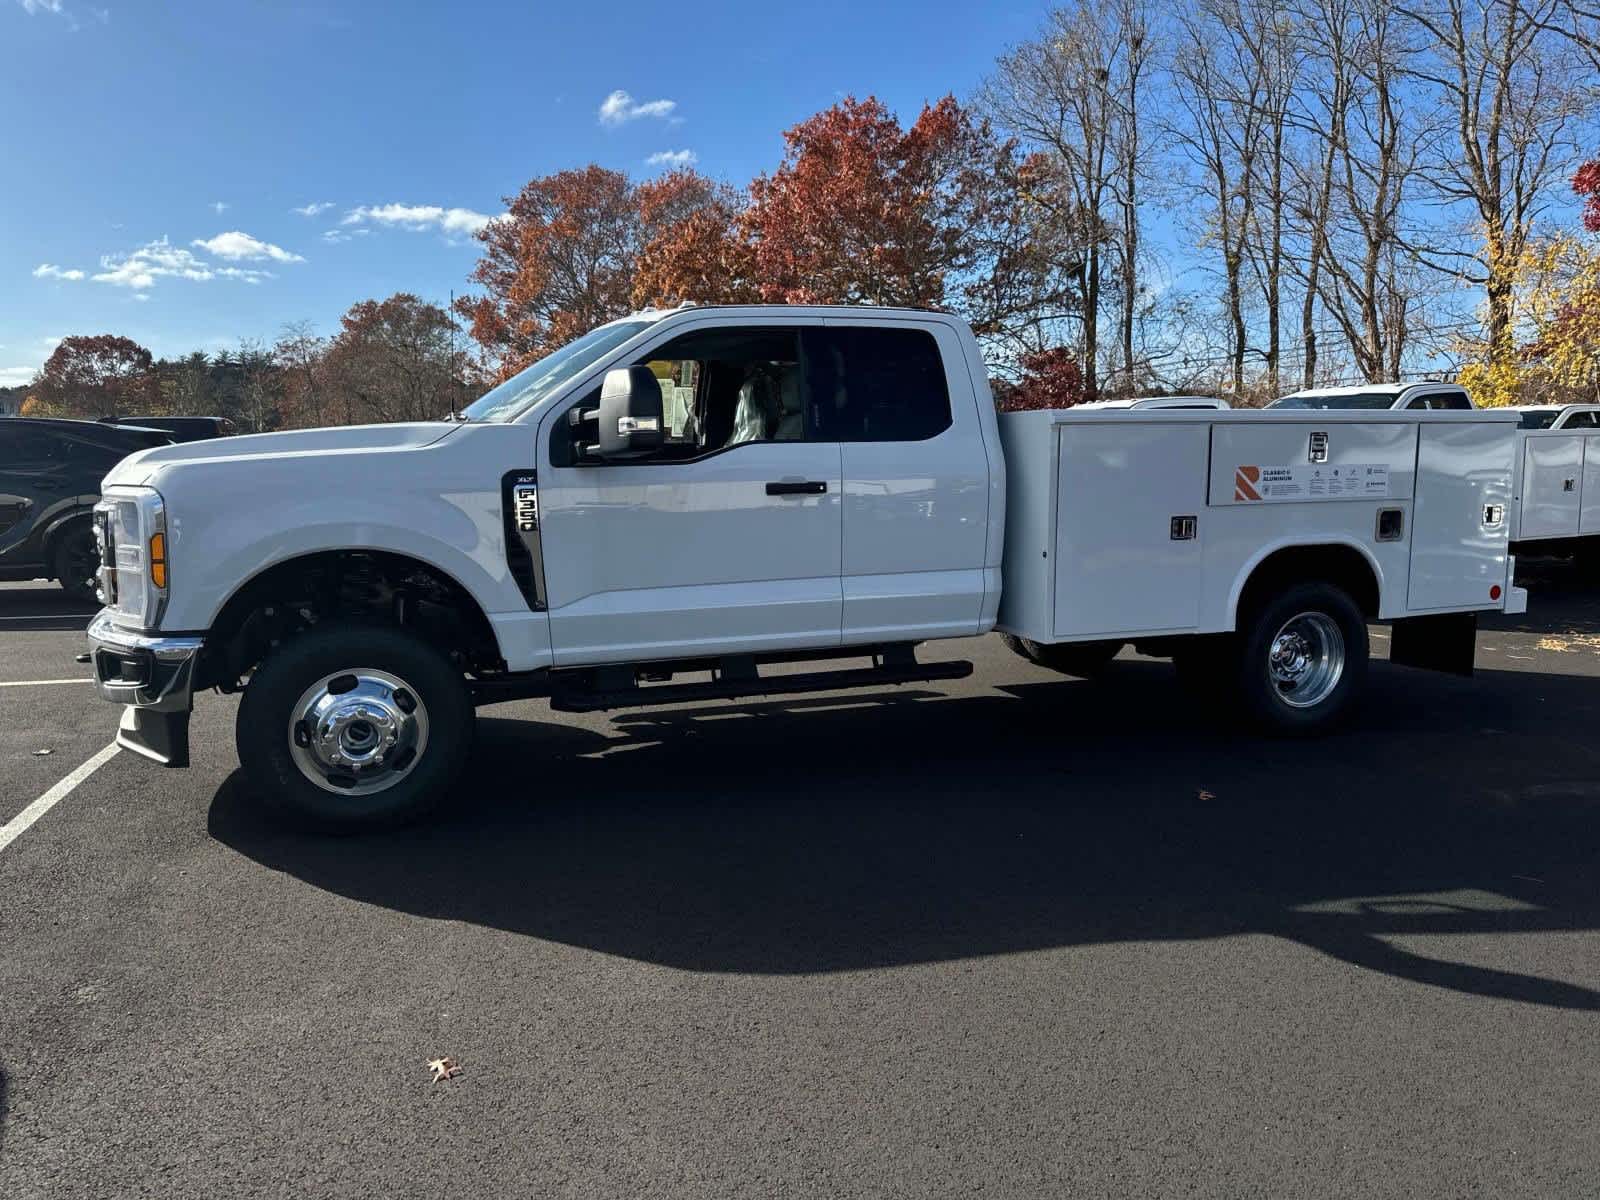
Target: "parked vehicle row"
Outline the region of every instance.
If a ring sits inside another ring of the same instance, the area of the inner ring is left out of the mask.
[[[167,765],[185,765],[194,692],[242,691],[235,741],[246,775],[269,803],[321,824],[355,828],[410,818],[444,793],[469,750],[475,705],[537,695],[570,712],[961,677],[970,663],[918,661],[919,642],[999,631],[1029,660],[1074,674],[1092,670],[1126,644],[1173,658],[1212,704],[1284,733],[1313,733],[1350,711],[1366,677],[1368,621],[1392,623],[1394,661],[1470,672],[1476,612],[1523,608],[1507,548],[1516,464],[1516,416],[1479,411],[1242,411],[1192,406],[996,414],[978,342],[958,318],[916,310],[749,306],[638,313],[581,337],[483,396],[457,420],[273,434],[140,451],[110,472],[96,514],[105,607],[89,628],[99,694],[122,707],[121,744]]]

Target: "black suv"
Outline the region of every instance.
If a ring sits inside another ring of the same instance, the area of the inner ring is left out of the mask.
[[[174,434],[161,430],[62,419],[0,418],[0,580],[55,579],[75,599],[90,600],[94,595],[94,576],[99,564],[90,516],[103,478],[119,460],[138,450],[175,441]]]

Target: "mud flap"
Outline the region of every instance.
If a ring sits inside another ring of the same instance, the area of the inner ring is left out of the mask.
[[[1474,670],[1477,623],[1477,612],[1466,612],[1395,620],[1392,624],[1390,661],[1396,664],[1471,677]]]
[[[118,745],[168,767],[182,768],[189,766],[189,729],[191,711],[163,712],[127,704],[124,708],[116,740]]]

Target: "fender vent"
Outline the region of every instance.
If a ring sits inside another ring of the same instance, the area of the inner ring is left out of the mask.
[[[506,556],[508,568],[529,606],[533,611],[545,611],[547,606],[540,528],[536,472],[532,470],[506,472],[502,480],[502,509]]]

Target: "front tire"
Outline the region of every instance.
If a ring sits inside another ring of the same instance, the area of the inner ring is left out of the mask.
[[[1365,618],[1351,597],[1341,589],[1325,582],[1296,584],[1256,607],[1242,627],[1237,645],[1236,673],[1237,693],[1247,716],[1266,731],[1288,735],[1308,735],[1331,727],[1344,718],[1366,682],[1369,648]]]
[[[475,718],[469,689],[459,669],[429,643],[400,629],[337,623],[299,634],[279,648],[254,672],[240,704],[236,724],[237,753],[249,783],[269,806],[294,822],[332,832],[355,832],[411,822],[437,804],[463,767],[469,753]]]
[[[51,571],[65,593],[73,600],[85,602],[95,600],[95,575],[101,565],[92,527],[89,522],[80,520],[64,529],[55,540],[51,554]]]

